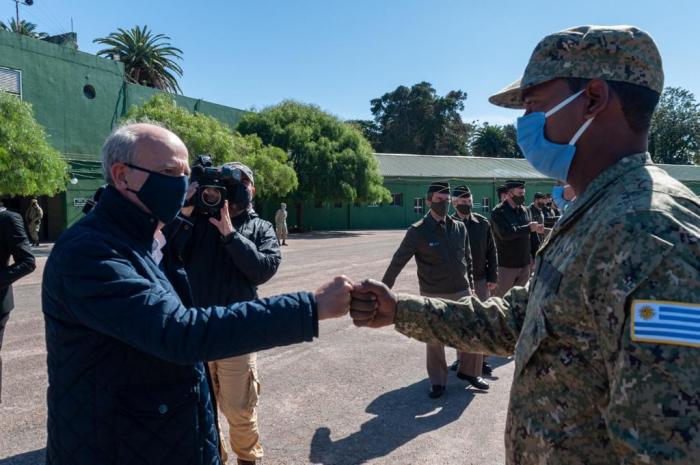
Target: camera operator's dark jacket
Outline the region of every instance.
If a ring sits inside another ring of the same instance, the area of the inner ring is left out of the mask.
[[[164,230],[167,243],[164,251],[166,268],[170,267],[169,263],[174,259],[183,263],[189,280],[194,303],[199,306],[222,305],[257,298],[257,286],[263,284],[274,276],[281,261],[280,248],[272,224],[260,218],[252,209],[232,218],[232,223],[236,231],[224,241],[218,229],[210,223],[208,217],[195,215],[190,218],[179,217]]]
[[[183,272],[165,276],[150,254],[157,222],[109,186],[93,211],[61,236],[46,264],[43,281],[42,302],[45,319],[49,383],[47,461],[47,465],[132,465],[137,464],[200,465],[220,465],[209,390],[202,361],[218,359],[312,339],[319,332],[313,294],[297,293],[222,307],[187,308],[176,294],[187,298],[187,281]]]

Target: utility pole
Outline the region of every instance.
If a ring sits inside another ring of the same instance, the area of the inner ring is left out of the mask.
[[[21,2],[23,5],[30,6],[34,4],[33,0],[14,0],[14,1],[16,5],[16,28],[18,28],[19,30],[20,25],[19,6]]]

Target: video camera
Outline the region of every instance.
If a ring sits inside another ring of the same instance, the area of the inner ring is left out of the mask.
[[[213,167],[211,157],[207,155],[199,155],[192,167],[190,182],[197,182],[198,186],[197,191],[191,199],[189,204],[195,206],[195,212],[202,215],[218,217],[221,209],[227,199],[232,199],[235,190],[243,187],[241,183],[244,174],[240,169],[227,166]]]

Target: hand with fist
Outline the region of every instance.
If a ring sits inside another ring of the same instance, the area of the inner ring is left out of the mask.
[[[397,296],[384,284],[376,280],[368,279],[360,283],[355,285],[352,291],[352,299],[350,313],[354,324],[359,327],[379,328],[393,324],[395,318],[397,303]]]
[[[318,320],[322,320],[344,316],[349,312],[351,299],[350,293],[353,288],[352,282],[345,276],[337,276],[331,281],[323,285],[315,291],[314,295],[316,300]]]

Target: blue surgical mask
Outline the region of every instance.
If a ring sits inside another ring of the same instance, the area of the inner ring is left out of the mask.
[[[534,112],[517,119],[517,142],[525,157],[534,168],[545,175],[554,179],[566,180],[576,149],[575,144],[592,122],[594,117],[587,120],[574,135],[568,144],[559,144],[551,142],[545,138],[545,123],[546,119],[570,103],[583,93],[583,89],[566,99],[545,113],[546,112]]]
[[[552,192],[552,198],[553,202],[557,205],[560,210],[565,211],[574,200],[574,199],[570,200],[566,200],[564,197],[565,186],[558,185],[553,187]]]
[[[166,224],[171,222],[176,216],[178,212],[183,206],[187,192],[189,182],[187,176],[169,176],[131,164],[126,163],[127,167],[148,173],[148,177],[138,192],[126,187],[128,191],[135,193],[137,197],[151,212],[156,218]]]

